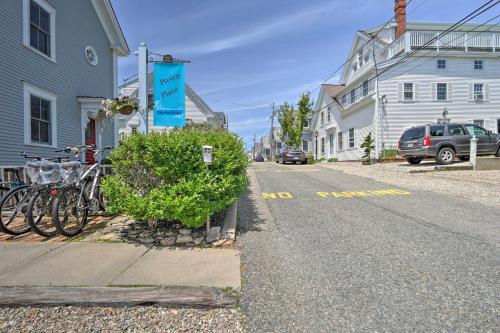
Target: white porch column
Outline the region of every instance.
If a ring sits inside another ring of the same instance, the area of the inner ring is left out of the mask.
[[[149,123],[148,100],[147,80],[148,70],[148,52],[147,48],[146,43],[142,42],[138,49],[138,79],[139,85],[138,92],[139,104],[140,112],[145,112],[145,117],[146,133],[150,132],[149,131]]]

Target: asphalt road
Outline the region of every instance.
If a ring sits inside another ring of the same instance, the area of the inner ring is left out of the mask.
[[[426,331],[473,332],[500,331],[500,209],[481,206],[430,192],[413,191],[316,166],[284,165],[258,163],[250,167],[250,188],[240,202],[240,242],[242,253],[242,289],[241,306],[249,332],[323,332],[346,331]],[[500,190],[490,195],[500,195]]]

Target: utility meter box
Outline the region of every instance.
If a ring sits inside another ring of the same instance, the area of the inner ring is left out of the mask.
[[[212,156],[213,147],[211,146],[204,146],[202,147],[203,155],[203,160],[205,164],[210,165],[212,162],[213,157]]]

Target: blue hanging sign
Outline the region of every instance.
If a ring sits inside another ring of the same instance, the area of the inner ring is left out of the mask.
[[[177,127],[185,127],[185,73],[184,64],[168,63],[156,63],[154,69],[154,126]]]

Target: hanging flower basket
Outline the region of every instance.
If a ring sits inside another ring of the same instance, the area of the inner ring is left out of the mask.
[[[106,117],[111,117],[116,114],[129,115],[138,110],[139,107],[136,99],[132,97],[124,96],[126,97],[122,97],[113,99],[107,99],[102,102],[103,106],[103,109],[106,113]]]

